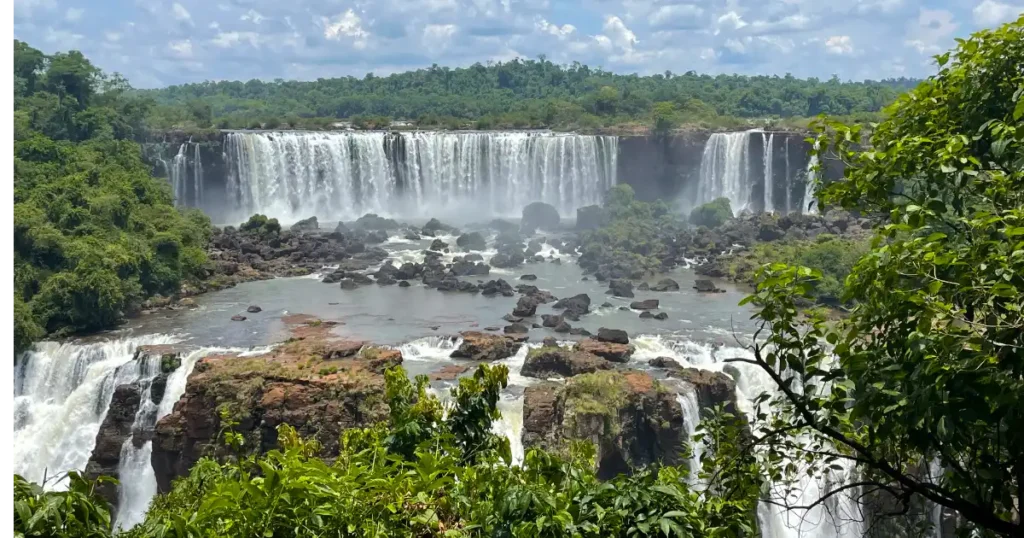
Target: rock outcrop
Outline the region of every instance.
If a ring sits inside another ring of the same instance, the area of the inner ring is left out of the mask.
[[[116,386],[107,413],[97,433],[93,450],[85,470],[85,477],[92,479],[105,476],[117,478],[122,446],[132,435],[132,428],[142,400],[143,390],[140,382]],[[118,500],[118,489],[116,484],[104,483],[98,486],[98,494],[115,508]]]
[[[544,346],[533,350],[528,353],[521,370],[523,376],[545,379],[555,377],[570,377],[582,374],[611,369],[612,365],[606,360],[589,352],[578,350],[572,350],[555,346]]]
[[[516,354],[522,345],[522,342],[505,336],[474,331],[467,331],[460,334],[463,340],[459,347],[450,354],[450,358],[457,358],[491,362],[501,360]]]
[[[522,213],[521,228],[527,230],[534,230],[538,229],[547,230],[553,230],[557,229],[560,223],[560,216],[556,208],[549,204],[542,202],[533,202],[523,208]]]
[[[576,344],[575,349],[599,356],[609,361],[620,363],[627,363],[634,350],[633,345],[609,342],[603,342],[592,338],[588,338],[580,341]]]
[[[682,411],[675,395],[645,373],[634,371],[621,372],[600,372],[573,377],[563,384],[545,383],[527,387],[524,398],[523,444],[527,447],[540,447],[554,451],[563,451],[570,440],[586,440],[592,442],[597,449],[597,475],[604,479],[627,473],[640,466],[661,462],[672,465],[682,463],[681,448],[686,436]]]

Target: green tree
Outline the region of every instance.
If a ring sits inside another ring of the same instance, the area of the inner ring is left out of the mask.
[[[864,145],[862,128],[830,121],[820,123],[819,146],[846,161],[845,179],[822,187],[818,195],[827,204],[863,211],[880,219],[873,251],[859,261],[846,280],[845,298],[857,303],[849,318],[828,323],[813,317],[809,325],[797,323],[793,301],[821,277],[816,271],[780,265],[765,266],[757,292],[751,297],[768,338],[756,344],[751,361],[776,381],[783,395],[773,400],[774,417],[759,424],[763,439],[771,438],[771,459],[783,455],[813,462],[812,472],[823,473],[837,460],[857,465],[859,478],[851,485],[831,488],[822,499],[855,487],[884,498],[898,511],[922,500],[955,512],[962,532],[972,528],[983,535],[1021,536],[1024,503],[1024,201],[1024,19],[978,34],[937,58],[940,72],[897,101]],[[792,467],[778,472],[795,479]]]

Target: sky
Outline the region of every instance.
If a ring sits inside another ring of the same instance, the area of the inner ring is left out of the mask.
[[[14,0],[14,35],[47,53],[77,48],[105,71],[122,73],[135,87],[146,88],[209,80],[289,79],[310,80],[342,76],[384,75],[434,65],[454,67],[543,56],[562,65],[575,61],[619,73],[649,74],[671,72],[770,74],[853,80],[928,76],[936,70],[932,56],[953,47],[955,38],[1014,19],[1024,11],[1024,0],[686,0],[227,0]]]

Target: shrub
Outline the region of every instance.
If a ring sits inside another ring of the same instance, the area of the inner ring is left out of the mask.
[[[729,200],[726,198],[722,197],[697,207],[690,213],[689,220],[690,223],[697,226],[705,226],[709,228],[716,228],[722,225],[734,215]]]

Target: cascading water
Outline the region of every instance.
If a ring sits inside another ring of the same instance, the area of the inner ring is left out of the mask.
[[[194,147],[193,172],[193,206],[200,206],[202,203],[202,196],[204,187],[203,180],[203,171],[201,157],[200,147],[197,143]]]
[[[769,213],[775,211],[773,200],[774,191],[773,178],[773,155],[774,133],[762,133],[763,153],[764,200],[763,211]]]
[[[790,153],[790,137],[785,137],[785,174],[786,186],[785,184],[786,192],[786,212],[787,214],[792,212],[792,204],[791,200],[792,190],[790,182],[791,175],[790,160],[789,151]]]
[[[749,136],[762,131],[754,129],[749,131],[711,134],[703,149],[697,195],[697,203],[702,204],[723,197],[728,199],[735,215],[750,207],[752,186],[755,180],[750,171],[749,154]]]
[[[518,215],[523,206],[538,199],[552,204],[564,214],[571,214],[577,207],[599,203],[604,192],[616,182],[617,137],[517,132],[477,132],[463,133],[429,132],[398,133],[372,132],[234,132],[227,134],[226,151],[229,169],[228,198],[238,216],[259,212],[275,216],[286,221],[316,215],[326,218],[352,218],[367,212],[421,216],[441,214],[447,209],[465,212],[467,207],[489,215]]]
[[[15,366],[14,431],[14,471],[31,481],[40,482],[46,477],[54,477],[70,470],[83,470],[94,448],[96,435],[105,416],[116,386],[137,381],[148,375],[145,366],[133,361],[135,349],[140,345],[173,343],[174,338],[167,336],[156,335],[91,344],[43,342],[19,357]]]
[[[169,171],[169,179],[171,183],[174,200],[176,205],[186,205],[188,168],[188,161],[187,152],[188,142],[181,144],[177,153],[172,160]]]
[[[696,443],[692,441],[697,432],[697,427],[700,422],[700,409],[695,390],[693,386],[687,386],[677,395],[677,399],[680,404],[682,411],[684,423],[687,431],[687,438],[690,439],[690,460],[691,482],[696,483],[698,474],[701,468],[701,459],[703,452],[703,448],[702,443]]]
[[[805,214],[818,214],[817,201],[815,198],[816,193],[815,189],[816,187],[815,183],[817,178],[817,173],[816,168],[819,162],[816,154],[812,154],[809,160],[806,173],[802,212]]]

